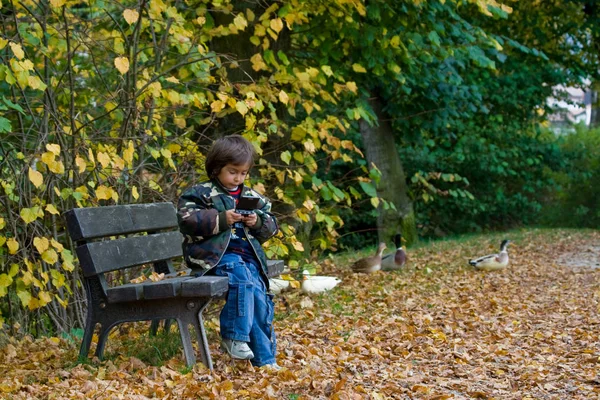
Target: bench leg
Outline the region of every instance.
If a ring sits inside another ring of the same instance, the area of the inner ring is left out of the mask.
[[[150,330],[150,336],[156,336],[159,327],[162,320],[152,320]],[[164,332],[168,333],[170,331],[170,327],[172,323],[172,319],[165,319],[164,321],[163,328]]]
[[[186,361],[188,367],[192,367],[196,363],[196,359],[190,336],[189,327],[188,321],[181,319],[177,319],[182,343],[184,351],[184,354]]]
[[[210,299],[201,307],[197,314],[193,324],[196,332],[198,342],[198,346],[200,351],[200,355],[202,363],[212,372],[213,370],[213,366],[208,343],[205,330],[204,325],[202,314],[204,310],[210,302]]]
[[[110,330],[116,325],[114,324],[110,324],[112,325],[101,325],[101,326],[98,338],[98,342],[95,355],[99,358],[98,359],[102,360],[103,354]]]
[[[79,354],[79,361],[81,362],[87,359],[96,324],[89,319],[86,323]]]

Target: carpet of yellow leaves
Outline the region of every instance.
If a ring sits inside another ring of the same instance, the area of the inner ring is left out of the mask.
[[[509,248],[511,263],[506,270],[486,273],[473,270],[467,264],[468,259],[495,250],[503,237],[495,235],[432,243],[409,251],[410,261],[405,270],[390,273],[352,274],[348,267],[359,253],[322,264],[324,274],[341,276],[343,282],[331,293],[310,297],[297,291],[285,293],[286,302],[278,301],[278,361],[284,368],[278,372],[254,368],[247,363],[232,362],[218,350],[218,339],[211,344],[216,369],[212,375],[199,363],[188,373],[181,355],[159,367],[145,364],[137,358],[117,357],[108,361],[76,366],[77,345],[57,338],[10,340],[0,354],[0,398],[17,399],[45,398],[56,399],[94,398],[99,399],[195,398],[228,399],[253,398],[290,399],[587,399],[600,397],[600,349],[599,330],[600,271],[593,268],[600,255],[589,256],[600,244],[600,234],[594,231],[526,230],[506,235],[514,241]],[[570,266],[579,254],[585,254],[584,265]],[[111,339],[114,352],[119,352],[119,339]]]

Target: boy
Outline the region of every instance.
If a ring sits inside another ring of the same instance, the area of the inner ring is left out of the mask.
[[[209,150],[205,163],[206,172],[210,179],[187,190],[181,196],[178,203],[178,220],[180,229],[184,236],[183,249],[186,262],[190,268],[229,278],[229,290],[225,305],[220,315],[221,347],[234,359],[251,361],[253,365],[280,369],[276,362],[276,339],[272,324],[274,312],[272,295],[267,293],[269,287],[266,270],[266,257],[261,244],[278,232],[276,218],[270,212],[271,205],[267,199],[243,184],[254,162],[255,151],[251,143],[239,135],[230,135],[217,140]],[[240,196],[259,196],[260,200],[256,210],[249,215],[242,215],[236,212],[235,207]]]

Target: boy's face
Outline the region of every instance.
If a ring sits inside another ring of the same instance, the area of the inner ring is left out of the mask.
[[[242,165],[226,164],[221,170],[217,176],[218,179],[225,188],[230,189],[234,189],[238,186],[243,183],[248,174],[249,168],[250,170],[250,165]]]

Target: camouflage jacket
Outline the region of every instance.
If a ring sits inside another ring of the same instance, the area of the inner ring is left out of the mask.
[[[184,236],[183,251],[186,263],[191,269],[208,271],[219,263],[229,244],[231,233],[231,227],[227,224],[225,210],[235,209],[235,200],[217,181],[211,180],[196,185],[186,190],[179,198],[177,215],[180,230]],[[266,263],[266,256],[261,244],[277,233],[278,227],[276,219],[270,211],[271,207],[270,201],[250,188],[242,186],[241,196],[257,196],[261,199],[256,211],[258,217],[256,225],[251,228],[245,227],[245,232],[266,276],[267,272]]]

